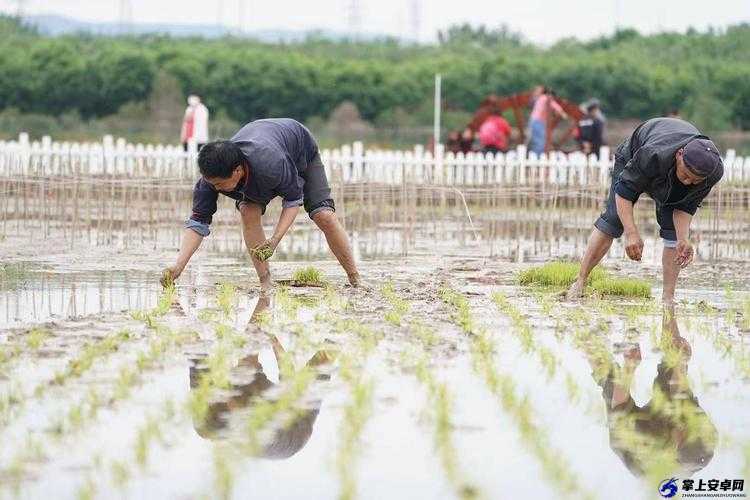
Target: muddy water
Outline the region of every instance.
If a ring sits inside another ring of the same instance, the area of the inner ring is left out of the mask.
[[[331,280],[332,289],[278,287],[268,303],[261,301],[237,232],[230,221],[219,225],[179,282],[175,302],[153,321],[183,335],[161,345],[154,342],[169,334],[131,316],[132,311],[156,308],[160,291],[156,283],[161,266],[173,256],[178,231],[126,245],[123,236],[101,247],[51,234],[45,247],[27,244],[28,235],[10,231],[0,245],[6,268],[0,288],[0,347],[12,355],[0,364],[0,497],[71,498],[90,493],[97,498],[336,498],[348,491],[360,498],[453,498],[472,491],[484,498],[600,498],[605,477],[607,498],[655,498],[654,474],[699,480],[750,478],[750,377],[747,243],[743,236],[716,229],[708,215],[699,221],[699,259],[682,277],[676,320],[681,349],[677,371],[688,381],[674,397],[688,401],[703,427],[690,447],[669,417],[648,410],[665,372],[664,360],[676,354],[664,347],[661,309],[656,302],[587,300],[575,305],[561,303],[552,292],[536,292],[516,286],[515,273],[534,262],[581,253],[596,208],[564,212],[475,210],[472,225],[459,209],[434,217],[417,213],[406,221],[395,212],[350,214],[345,223],[372,291],[350,290],[311,223],[302,221],[280,248],[272,268],[277,279],[289,278],[294,270],[312,262]],[[605,263],[617,275],[645,275],[659,295],[660,244],[643,214],[648,251],[642,264],[627,262],[616,245]],[[485,372],[477,369],[477,334],[481,329],[493,345],[487,358],[496,377],[511,382],[516,399],[525,402],[521,412],[492,389]],[[494,292],[503,293],[531,326],[535,347],[531,350],[514,334],[515,322],[491,301]],[[467,298],[475,330],[465,332],[439,294],[448,287]],[[639,439],[680,451],[676,465],[651,463],[633,451]],[[203,377],[218,365],[226,367],[226,381],[207,391],[207,415],[192,413]],[[126,329],[130,334],[113,349],[98,351],[86,366],[80,358],[92,346]],[[622,422],[634,414],[655,425],[628,440],[621,439]],[[409,308],[397,321],[387,314],[395,307],[379,289],[388,282]],[[597,375],[602,358],[630,375],[613,386]],[[236,286],[227,315],[216,297],[219,283]],[[567,488],[548,471],[550,456],[576,484]],[[312,374],[295,398],[285,399],[307,364]],[[437,399],[417,367],[420,359],[446,399]],[[582,328],[587,339],[605,347],[596,357],[574,332]],[[536,354],[543,346],[555,361],[554,375]],[[60,383],[49,384],[73,362],[78,369]],[[32,326],[47,332],[38,345],[32,341]],[[530,421],[543,447],[523,431]],[[271,416],[263,425],[257,424],[261,407]],[[429,342],[420,337],[419,324],[431,332]],[[730,227],[741,227],[745,216],[738,213]],[[217,323],[234,332],[231,342]]]

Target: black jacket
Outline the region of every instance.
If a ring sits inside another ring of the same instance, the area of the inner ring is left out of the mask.
[[[685,196],[678,200],[667,202],[675,179],[675,153],[695,138],[709,139],[701,134],[698,129],[688,122],[672,118],[656,118],[647,121],[638,126],[630,137],[619,145],[615,153],[615,164],[625,164],[622,169],[615,168],[615,191],[619,196],[634,202],[644,191],[660,206],[678,209],[694,215],[702,201],[723,175],[723,165],[701,183],[687,187]]]

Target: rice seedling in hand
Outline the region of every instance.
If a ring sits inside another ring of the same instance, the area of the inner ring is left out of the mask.
[[[250,252],[252,256],[261,261],[266,261],[274,254],[274,249],[268,245],[262,244],[252,248]]]

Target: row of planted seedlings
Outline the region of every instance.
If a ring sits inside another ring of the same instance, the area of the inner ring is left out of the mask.
[[[0,474],[7,479],[0,484],[0,490],[7,488],[16,494],[20,493],[23,483],[31,476],[31,467],[40,465],[53,455],[50,446],[61,447],[74,441],[78,432],[86,428],[95,420],[102,409],[114,407],[130,397],[133,389],[140,384],[145,373],[158,367],[164,353],[172,346],[185,340],[188,334],[175,332],[156,323],[156,318],[166,313],[171,303],[172,293],[161,298],[156,308],[147,313],[143,313],[143,317],[152,328],[146,347],[137,351],[135,360],[123,361],[116,370],[116,376],[113,385],[105,387],[94,385],[87,390],[82,398],[74,400],[63,400],[49,419],[45,434],[41,436],[29,428],[25,433],[26,439],[10,456],[7,464],[3,466]],[[16,405],[19,410],[8,417],[17,416],[27,399],[40,399],[54,388],[58,388],[84,376],[92,367],[103,363],[115,352],[119,351],[125,343],[134,341],[137,337],[125,329],[85,344],[78,355],[68,361],[64,369],[56,372],[51,380],[37,385],[28,397],[19,397]],[[48,435],[52,440],[45,439]]]
[[[339,499],[350,500],[358,496],[357,469],[364,447],[363,438],[366,426],[372,415],[374,404],[375,384],[373,378],[367,374],[367,363],[376,350],[383,333],[370,326],[364,317],[369,311],[360,303],[343,298],[328,286],[325,292],[321,310],[314,318],[342,337],[345,344],[337,355],[339,362],[339,375],[348,389],[348,401],[343,410],[343,416],[340,428],[340,438],[335,455],[335,467],[339,482]]]
[[[495,357],[499,346],[488,330],[476,322],[468,300],[465,296],[449,288],[442,288],[439,292],[439,297],[449,309],[452,320],[471,340],[471,353],[474,370],[481,376],[490,392],[497,397],[501,407],[515,425],[522,440],[540,464],[545,478],[563,495],[574,498],[594,498],[593,494],[584,487],[564,456],[550,445],[546,430],[537,423],[538,417],[528,398],[519,395],[513,375],[498,370]]]
[[[250,331],[240,332],[233,327],[236,312],[237,290],[232,284],[222,283],[217,287],[216,300],[217,307],[204,309],[197,316],[200,322],[195,325],[198,330],[205,330],[205,325],[210,325],[215,338],[202,364],[206,367],[201,374],[196,387],[191,390],[185,401],[176,403],[171,397],[165,398],[135,431],[132,446],[132,459],[115,459],[104,465],[96,454],[90,468],[101,473],[105,467],[109,469],[112,485],[125,492],[129,482],[138,473],[145,474],[149,467],[149,458],[155,445],[165,446],[169,443],[168,430],[177,424],[191,422],[198,427],[202,426],[208,415],[213,395],[230,387],[229,377],[232,367],[250,339]],[[256,411],[248,418],[246,438],[230,447],[217,445],[214,450],[214,491],[225,497],[231,496],[233,484],[233,471],[236,466],[237,459],[256,450],[260,443],[258,435],[274,416],[288,410],[304,389],[310,378],[309,372],[291,373],[287,368],[292,363],[280,362],[280,371],[290,375],[289,389],[284,391],[274,402],[262,402],[256,406]],[[95,496],[102,484],[97,484],[87,477],[79,487],[78,495],[83,498]],[[151,313],[137,315],[153,328],[163,327]],[[262,314],[256,320],[258,324],[266,323],[266,315]],[[163,296],[170,296],[173,292],[173,287],[169,287]]]
[[[445,478],[457,497],[466,500],[480,497],[481,493],[475,484],[466,478],[465,470],[461,467],[455,444],[453,416],[454,412],[454,399],[447,384],[436,376],[431,361],[432,348],[436,346],[439,340],[436,332],[421,321],[410,317],[411,303],[397,293],[392,283],[388,283],[381,288],[381,293],[390,306],[384,315],[385,321],[396,327],[405,327],[417,345],[417,349],[410,349],[409,342],[403,345],[403,365],[413,370],[418,380],[426,390],[429,405],[428,414],[431,420],[435,446]]]
[[[668,436],[670,428],[684,433],[684,441],[675,446],[662,436],[643,432],[644,413],[608,412],[610,441],[627,459],[629,468],[645,475],[652,484],[657,484],[667,475],[672,474],[681,467],[678,448],[682,449],[683,445],[708,448],[716,441],[716,431],[704,412],[693,402],[694,398],[672,397],[657,384],[653,389],[648,418],[659,423]],[[614,361],[602,334],[609,329],[603,319],[608,316],[625,315],[625,328],[637,329],[644,314],[653,316],[657,309],[652,302],[623,305],[596,299],[591,305],[594,310],[601,314],[598,318],[583,307],[567,308],[563,314],[556,317],[558,331],[565,331],[576,349],[583,353],[591,365],[594,379],[600,386],[610,377],[612,385],[622,387],[628,392],[633,375],[634,367],[620,369]],[[678,391],[689,391],[684,347],[678,338],[665,328],[660,332],[656,323],[651,323],[651,342],[663,352],[664,372],[672,374],[671,384]],[[551,314],[553,305],[550,294],[536,289],[535,294],[545,314]],[[494,299],[506,314],[520,318],[520,312],[507,299],[496,295]],[[662,318],[664,326],[674,319],[668,311]],[[712,455],[712,451],[707,450],[704,455]]]
[[[214,478],[210,496],[231,497],[234,491],[236,473],[244,458],[256,456],[274,431],[293,423],[301,411],[300,406],[316,377],[316,367],[307,366],[295,371],[291,352],[282,351],[278,360],[282,390],[272,398],[260,398],[245,419],[245,428],[241,438],[214,444]],[[202,321],[212,323],[216,332],[217,341],[204,363],[207,367],[187,401],[174,411],[173,405],[165,405],[162,414],[149,418],[137,433],[137,441],[134,445],[138,466],[143,466],[148,446],[161,441],[164,426],[185,410],[197,427],[207,416],[212,395],[229,387],[228,375],[238,355],[248,343],[248,332],[239,332],[231,327],[235,289],[228,285],[220,285],[217,297],[220,313],[208,310],[199,315]],[[360,341],[352,352],[343,350],[334,356],[339,360],[341,377],[350,388],[352,396],[350,404],[345,408],[341,443],[338,449],[337,469],[341,484],[341,498],[353,498],[356,491],[356,476],[351,470],[356,460],[359,440],[371,406],[372,383],[361,378],[358,363],[363,354],[373,348],[376,335],[367,328],[355,322],[342,320],[337,316],[347,303],[331,289],[326,289],[321,301],[326,312],[315,316],[315,323],[320,327],[328,325],[343,333],[357,332]],[[275,294],[275,306],[272,313],[266,312],[255,318],[254,334],[273,336],[281,332],[292,332],[300,349],[321,348],[321,344],[311,339],[312,322],[300,323],[297,313],[303,307],[311,307],[311,302],[295,297],[283,288]],[[132,475],[125,462],[112,463],[113,476],[119,486],[124,486],[122,478]],[[92,484],[87,480],[81,487],[82,494],[91,492]]]

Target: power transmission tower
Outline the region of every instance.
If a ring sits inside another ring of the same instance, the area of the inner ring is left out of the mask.
[[[119,17],[120,33],[129,33],[131,30],[133,22],[133,11],[132,4],[131,0],[119,0]]]
[[[420,40],[422,19],[421,4],[420,0],[410,0],[409,5],[409,25],[410,31],[409,38],[413,39],[414,41],[419,42]]]
[[[16,0],[16,16],[18,19],[22,19],[25,15],[26,14],[26,10],[27,0]]]
[[[349,0],[347,7],[347,17],[349,34],[354,38],[359,38],[362,26],[362,17],[361,4],[359,0]]]

